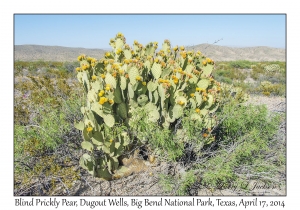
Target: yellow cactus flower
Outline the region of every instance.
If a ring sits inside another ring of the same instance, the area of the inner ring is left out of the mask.
[[[203,60],[205,61],[202,61],[202,63],[205,67],[207,65],[207,61]]]
[[[80,61],[82,61],[85,57],[85,55],[81,54],[83,55],[78,56],[77,60]]]
[[[195,109],[196,113],[200,113],[200,109],[198,108]]]
[[[182,51],[186,50],[185,49],[184,46],[181,46],[180,49]]]
[[[139,44],[137,40],[134,40],[134,44],[137,45]]]
[[[112,99],[110,99],[109,102],[110,104],[114,104],[114,100]]]
[[[196,86],[196,91],[201,91],[201,88],[197,87]]]
[[[193,93],[191,93],[190,96],[193,97],[196,95]]]
[[[92,78],[92,79],[94,82],[97,78],[97,76],[93,75]]]
[[[159,62],[159,59],[157,58],[156,57],[154,61],[157,63]]]
[[[87,131],[88,133],[92,131],[93,129],[93,128],[89,126],[88,128],[87,126]]]
[[[203,136],[205,138],[209,135],[207,133],[203,133],[202,137]]]
[[[137,81],[141,81],[142,80],[140,76],[137,76],[136,79]]]
[[[102,97],[105,93],[104,89],[103,91],[102,89],[99,93],[99,97]]]
[[[175,51],[179,50],[178,49],[178,46],[176,46],[172,49]]]
[[[117,37],[123,37],[123,34],[120,32],[118,32]]]
[[[122,50],[120,49],[121,48],[117,49],[116,53],[117,55],[121,54]]]
[[[105,90],[109,91],[110,89],[110,84],[106,84]]]
[[[184,52],[184,51],[180,53],[183,58],[185,59],[187,55],[186,52]]]
[[[110,139],[109,142],[112,143],[113,141],[113,139]]]
[[[102,79],[105,79],[105,75],[103,74],[100,75]]]
[[[78,67],[77,66],[76,71],[80,71],[81,69],[82,68]]]
[[[174,80],[174,84],[178,84],[178,80]]]
[[[121,76],[124,72],[124,70],[120,69],[119,70],[119,74],[121,74]]]
[[[165,81],[161,78],[159,78],[158,82],[161,83],[163,83]]]
[[[142,85],[146,86],[147,83],[146,82],[142,82]]]
[[[185,104],[186,103],[182,101],[178,101],[177,104],[181,105],[181,106]]]
[[[106,61],[105,59],[104,64],[107,65],[108,63],[107,59]]]
[[[129,64],[130,62],[127,58],[126,60],[125,58],[124,63]]]
[[[107,103],[107,98],[103,97],[100,97],[99,104],[103,105],[106,101]]]
[[[207,101],[207,99],[204,95],[203,100],[203,101]]]

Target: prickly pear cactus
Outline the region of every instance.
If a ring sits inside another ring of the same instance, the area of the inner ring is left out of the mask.
[[[130,128],[131,122],[140,118],[131,114],[137,109],[142,109],[146,111],[149,122],[156,123],[165,129],[173,129],[171,124],[185,115],[185,110],[192,110],[194,114],[191,120],[207,122],[206,126],[210,129],[215,125],[216,120],[213,114],[218,109],[221,89],[220,84],[211,75],[214,65],[214,61],[206,57],[199,52],[185,51],[184,47],[171,47],[170,40],[165,40],[160,51],[156,52],[158,46],[158,42],[152,42],[144,46],[136,40],[131,48],[127,43],[123,33],[118,33],[110,42],[113,51],[106,52],[104,57],[99,60],[82,55],[78,57],[81,66],[77,68],[77,77],[87,95],[86,107],[82,107],[83,120],[75,124],[76,128],[82,131],[83,139],[82,146],[88,153],[83,155],[79,162],[81,166],[95,176],[111,180],[119,167],[118,159],[132,142],[132,137],[127,132]]]

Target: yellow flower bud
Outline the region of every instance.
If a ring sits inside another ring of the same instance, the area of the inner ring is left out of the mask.
[[[88,128],[87,126],[87,131],[88,133],[92,131],[93,129],[93,128],[89,126]]]
[[[104,89],[103,91],[102,89],[99,93],[99,97],[102,97],[105,93]]]
[[[106,101],[106,98],[105,97],[101,97],[99,101],[99,104],[103,105]]]

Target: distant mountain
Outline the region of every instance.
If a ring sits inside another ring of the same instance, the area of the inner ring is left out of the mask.
[[[36,61],[40,60],[49,61],[76,61],[78,56],[81,54],[83,54],[99,59],[104,55],[105,51],[101,49],[95,49],[77,48],[65,47],[57,46],[53,46],[31,45],[15,45],[14,52],[14,59],[16,60],[27,61]]]
[[[203,54],[206,56],[211,58],[216,61],[230,61],[239,60],[260,61],[285,61],[286,57],[286,53],[285,49],[278,48],[274,48],[262,46],[254,47],[241,47],[243,48],[231,47],[222,46],[207,44],[199,44],[201,45],[190,46],[186,48],[189,49],[194,49],[195,51],[199,50]]]
[[[187,50],[192,50],[192,49],[201,51],[206,56],[211,58],[216,61],[229,61],[238,60],[261,61],[285,61],[286,54],[285,49],[266,47],[261,46],[257,47],[245,47],[241,48],[221,46],[208,44],[201,44],[199,45],[191,46],[187,47]],[[31,61],[43,60],[46,61],[75,61],[80,54],[84,54],[99,59],[103,56],[106,50],[100,49],[95,49],[77,48],[54,46],[30,45],[15,45],[14,52],[14,60]]]

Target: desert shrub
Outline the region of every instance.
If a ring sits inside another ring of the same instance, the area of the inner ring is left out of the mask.
[[[193,189],[205,188],[212,189],[226,189],[235,186],[237,190],[250,190],[247,184],[251,180],[261,181],[267,183],[271,183],[278,186],[285,184],[273,179],[280,170],[284,170],[285,158],[284,145],[278,143],[275,135],[278,129],[278,125],[282,120],[282,116],[275,114],[270,116],[265,106],[251,106],[238,105],[232,101],[223,107],[222,112],[217,112],[218,116],[221,120],[214,132],[216,132],[216,139],[213,147],[204,147],[201,151],[202,155],[194,162],[193,167],[189,170],[182,174],[177,174],[173,177],[169,175],[160,175],[160,185],[168,192],[172,192],[177,195],[191,195]]]
[[[263,94],[267,96],[273,95],[277,95],[284,96],[285,94],[285,85],[283,84],[272,84],[271,82],[267,81],[262,81],[260,84],[259,88],[258,86],[258,91],[259,91]]]

